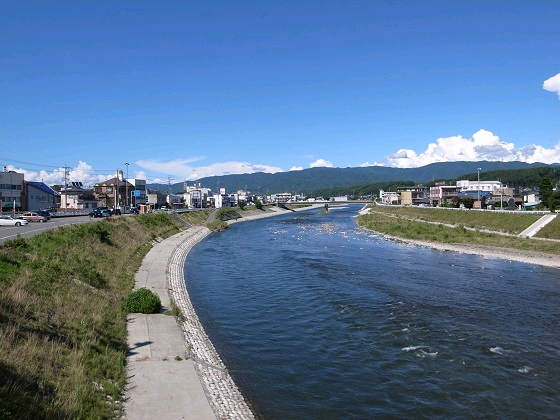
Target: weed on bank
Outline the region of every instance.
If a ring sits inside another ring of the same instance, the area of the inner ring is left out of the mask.
[[[167,237],[178,232],[180,228],[165,214],[151,214],[131,217],[121,217],[60,228],[26,239],[20,237],[5,243],[0,249],[0,386],[0,419],[108,419],[120,416],[125,383],[126,329],[126,315],[122,302],[134,286],[134,275],[154,240],[159,237]]]

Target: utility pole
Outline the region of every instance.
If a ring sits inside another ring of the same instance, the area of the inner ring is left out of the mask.
[[[63,208],[64,209],[66,210],[68,206],[67,200],[67,196],[68,182],[69,178],[68,171],[69,168],[66,164],[63,169],[64,169],[64,175],[63,179],[64,185],[64,192],[65,202]]]
[[[166,203],[170,206],[172,206],[171,199],[171,179],[170,175],[168,175],[167,188],[167,196],[169,203]]]
[[[119,198],[119,169],[117,169],[116,176],[116,190],[114,196],[114,208],[115,210],[118,206]]]
[[[480,174],[481,168],[477,168],[478,178],[478,193],[477,191],[479,205],[479,209],[482,209],[482,206],[480,200]]]
[[[125,207],[129,207],[128,187],[128,173],[129,163],[125,163],[126,167],[126,171],[125,190]],[[125,211],[126,213],[126,208]]]

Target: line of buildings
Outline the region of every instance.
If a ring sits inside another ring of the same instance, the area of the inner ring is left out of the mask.
[[[184,182],[184,192],[179,194],[165,193],[148,189],[145,180],[133,179],[126,179],[122,171],[117,171],[116,176],[96,184],[91,188],[85,188],[81,182],[71,182],[56,190],[42,182],[25,181],[24,174],[5,169],[0,174],[0,199],[2,212],[21,211],[34,211],[44,209],[81,210],[90,210],[100,207],[106,207],[112,209],[119,209],[125,212],[130,208],[136,208],[143,212],[164,208],[171,210],[189,208],[218,208],[226,206],[236,206],[241,201],[252,203],[258,200],[264,204],[273,201],[288,200],[284,194],[280,194],[271,196],[253,195],[246,191],[241,190],[228,194],[225,188],[221,188],[215,193],[209,188],[204,187],[198,182],[192,183]]]
[[[165,208],[172,210],[188,208],[217,208],[237,205],[242,201],[250,205],[257,200],[264,204],[271,203],[285,203],[307,201],[306,197],[285,192],[271,195],[254,195],[247,191],[239,190],[234,193],[227,193],[224,187],[215,192],[197,182],[185,182],[183,193],[164,193],[148,189],[145,180],[133,179],[126,179],[122,171],[117,171],[116,176],[96,184],[91,188],[84,188],[81,182],[72,182],[55,190],[42,182],[25,181],[24,174],[5,169],[0,174],[0,193],[1,211],[32,211],[50,208],[66,210],[91,210],[98,207],[104,207],[126,211],[130,208],[136,208],[143,211]],[[510,188],[497,181],[480,181],[458,180],[455,185],[446,185],[442,182],[430,187],[421,186],[411,187],[397,187],[392,191],[379,190],[379,200],[389,204],[443,206],[483,208],[507,207],[512,208],[534,208],[539,202],[539,192],[534,190]],[[333,197],[329,201],[346,201],[348,197]]]
[[[480,181],[458,180],[455,185],[446,185],[442,182],[430,187],[419,186],[415,187],[396,187],[394,191],[388,191],[380,190],[379,197],[383,203],[390,204],[435,206],[448,206],[452,207],[461,206],[476,208],[500,208],[505,207],[518,209],[523,208],[533,208],[540,203],[538,190],[512,188],[504,185],[499,181]]]

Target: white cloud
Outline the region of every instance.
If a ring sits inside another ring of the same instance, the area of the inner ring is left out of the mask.
[[[311,163],[310,163],[309,167],[311,168],[318,167],[333,167],[333,164],[329,161],[322,159],[317,159],[317,160]]]
[[[455,136],[437,139],[436,143],[430,143],[425,151],[419,154],[409,149],[400,149],[394,154],[387,156],[388,165],[394,167],[407,168],[423,166],[436,162],[463,161],[479,161],[483,160],[494,161],[519,161],[531,163],[540,162],[549,164],[560,162],[560,142],[550,150],[541,146],[533,145],[517,149],[514,144],[502,141],[490,131],[480,130],[473,135],[472,139]]]
[[[559,73],[554,76],[544,81],[543,85],[543,89],[547,90],[548,91],[557,93],[560,99],[560,73]]]
[[[65,181],[65,168],[63,167],[57,168],[49,172],[45,170],[35,171],[22,168],[18,168],[12,165],[7,165],[7,169],[24,174],[24,179],[27,181],[42,182],[50,186],[55,185],[64,185]],[[66,174],[68,183],[74,182],[82,182],[85,186],[89,187],[98,182],[100,182],[115,176],[115,173],[111,174],[94,174],[93,168],[85,162],[79,161],[78,165],[73,168],[67,168]]]
[[[281,168],[272,166],[233,161],[227,162],[219,162],[205,166],[195,166],[190,164],[197,161],[201,158],[192,158],[190,159],[177,159],[166,162],[147,160],[136,161],[135,163],[139,166],[154,172],[165,173],[183,180],[195,180],[206,177],[234,174],[245,174],[259,172],[271,173],[282,172]]]
[[[304,169],[303,167],[299,166],[294,166],[290,168],[289,171],[299,171]]]
[[[167,183],[170,175],[173,183],[186,180],[195,180],[205,177],[217,175],[238,174],[261,172],[271,173],[282,172],[281,168],[273,166],[254,164],[246,162],[220,162],[205,166],[195,166],[191,164],[202,158],[193,158],[189,159],[177,159],[165,162],[149,160],[141,160],[134,163],[140,167],[152,173],[168,174],[158,177],[153,175],[148,177],[145,171],[141,169],[129,174],[130,178],[143,179],[150,183]],[[111,173],[95,174],[93,167],[84,162],[80,161],[76,167],[67,169],[68,182],[77,181],[82,182],[85,187],[91,187],[96,183],[101,182],[116,176],[116,171]],[[12,165],[7,165],[7,169],[24,174],[25,181],[41,181],[48,185],[64,185],[65,167],[57,168],[49,172],[44,170],[34,171],[16,167]],[[126,173],[126,168],[121,169]]]
[[[385,164],[377,162],[372,163],[366,162],[359,164],[359,167],[363,167],[380,166],[385,166]]]

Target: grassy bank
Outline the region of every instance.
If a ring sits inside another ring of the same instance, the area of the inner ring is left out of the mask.
[[[479,211],[459,210],[440,208],[432,208],[388,206],[375,206],[372,211],[414,220],[427,221],[464,226],[473,228],[493,230],[506,233],[519,234],[528,227],[539,219],[542,215],[519,212],[495,212]]]
[[[20,238],[6,242],[0,249],[0,329],[2,336],[0,343],[0,419],[106,419],[118,417],[122,409],[121,398],[126,379],[124,367],[126,351],[126,315],[122,308],[122,301],[134,286],[134,275],[155,238],[169,236],[179,231],[179,226],[164,213],[128,217],[122,217],[56,229],[28,239]]]
[[[560,240],[560,214],[554,220],[542,228],[535,236],[540,238],[553,239]]]
[[[512,214],[515,218],[503,217],[503,213],[480,212],[474,211],[453,211],[441,209],[415,209],[385,206],[376,206],[372,213],[359,216],[358,223],[365,228],[384,234],[405,239],[427,241],[451,244],[505,248],[554,254],[560,254],[560,243],[516,237],[506,236],[486,231],[491,230],[498,232],[520,232],[532,224],[535,220],[534,215]],[[481,230],[466,230],[466,226]],[[455,226],[445,226],[451,223]],[[440,222],[438,224],[426,222]]]

